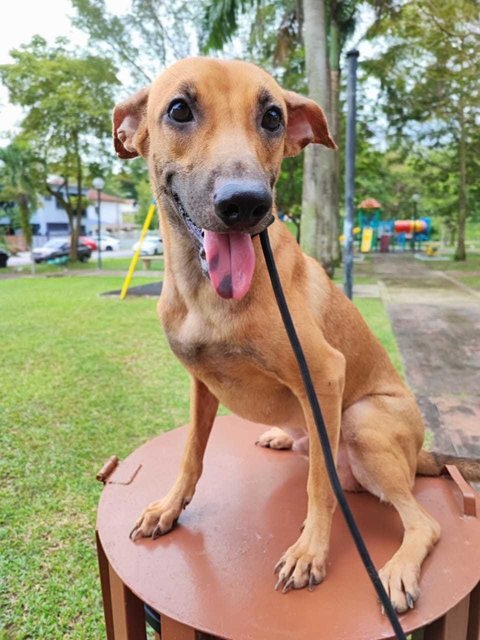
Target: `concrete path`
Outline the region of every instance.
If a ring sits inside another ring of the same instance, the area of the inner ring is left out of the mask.
[[[373,269],[379,280],[380,290],[390,316],[392,323],[405,364],[407,381],[417,397],[427,425],[432,430],[434,437],[434,449],[446,453],[480,458],[480,300],[478,293],[455,281],[454,277],[429,269],[428,265],[412,260],[411,256],[395,255],[391,256],[375,256]]]

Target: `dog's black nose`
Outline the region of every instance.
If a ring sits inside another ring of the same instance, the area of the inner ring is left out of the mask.
[[[225,183],[218,188],[214,195],[214,204],[216,213],[223,222],[231,228],[240,230],[254,226],[269,212],[272,206],[272,197],[271,192],[263,183],[254,181],[232,181]]]

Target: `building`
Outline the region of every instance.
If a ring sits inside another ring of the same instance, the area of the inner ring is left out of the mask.
[[[113,233],[131,230],[135,225],[135,217],[137,206],[134,200],[121,198],[104,192],[100,192],[101,231]],[[68,235],[69,231],[68,217],[64,209],[52,195],[42,196],[39,209],[30,217],[34,235],[47,237]],[[81,194],[91,202],[82,212],[81,234],[86,235],[97,234],[98,219],[96,209],[97,191],[93,189],[83,189]],[[54,178],[49,182],[52,186],[57,185],[61,187],[62,182],[61,178]],[[70,195],[76,195],[76,188],[70,188]]]

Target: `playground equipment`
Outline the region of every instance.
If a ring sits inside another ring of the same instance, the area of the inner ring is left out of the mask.
[[[362,253],[366,253],[370,252],[372,246],[373,236],[373,228],[370,226],[364,228],[362,232],[361,241],[361,249],[360,249]]]
[[[164,640],[196,640],[199,631],[230,640],[263,640],[327,638],[331,640],[376,640],[393,637],[390,625],[381,612],[375,595],[340,513],[335,514],[332,528],[329,576],[312,594],[305,589],[284,595],[274,590],[272,568],[283,550],[295,539],[306,512],[305,486],[309,462],[294,452],[280,452],[253,446],[265,427],[232,416],[218,417],[210,436],[204,472],[191,505],[183,512],[177,527],[163,538],[138,540],[134,545],[127,537],[138,514],[147,502],[166,494],[175,479],[188,428],[173,429],[143,445],[120,463],[113,458],[98,477],[105,483],[99,506],[97,520],[97,545],[108,640],[146,640],[144,603],[153,610]],[[480,505],[474,491],[458,475],[452,480],[445,478],[417,478],[415,489],[416,498],[442,525],[442,538],[426,562],[422,574],[422,593],[416,607],[402,617],[402,627],[417,640],[477,640],[480,636],[479,609],[480,523],[478,516]],[[348,500],[376,564],[380,567],[396,551],[404,533],[396,512],[367,493],[349,493]]]
[[[362,253],[379,250],[383,252],[388,252],[392,246],[404,251],[409,243],[412,249],[421,248],[423,242],[430,241],[432,226],[430,217],[424,217],[417,219],[381,220],[381,206],[379,202],[371,197],[360,203],[358,208],[359,248]]]

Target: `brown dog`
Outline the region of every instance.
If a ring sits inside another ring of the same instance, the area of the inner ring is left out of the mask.
[[[179,476],[167,496],[144,509],[132,532],[131,539],[168,533],[193,495],[202,470],[203,456],[219,402],[246,419],[275,426],[260,437],[260,445],[286,449],[293,446],[292,432],[309,436],[308,511],[300,537],[284,554],[277,566],[284,591],[320,583],[325,578],[331,521],[335,503],[323,462],[318,436],[297,366],[276,305],[257,234],[275,219],[268,232],[288,303],[309,364],[344,488],[352,490],[365,489],[397,508],[406,531],[401,546],[380,573],[384,584],[398,612],[412,607],[419,594],[419,578],[422,562],[440,536],[439,524],[416,502],[411,491],[416,471],[434,475],[440,473],[443,463],[422,450],[424,426],[414,398],[397,374],[386,353],[349,300],[333,285],[317,262],[303,254],[288,230],[275,216],[273,192],[283,157],[298,154],[309,142],[335,149],[323,111],[312,101],[280,88],[271,76],[250,63],[193,58],[176,63],[148,87],[114,109],[114,142],[121,158],[145,157],[157,199],[165,251],[165,277],[158,309],[171,348],[192,375],[191,425]]]

